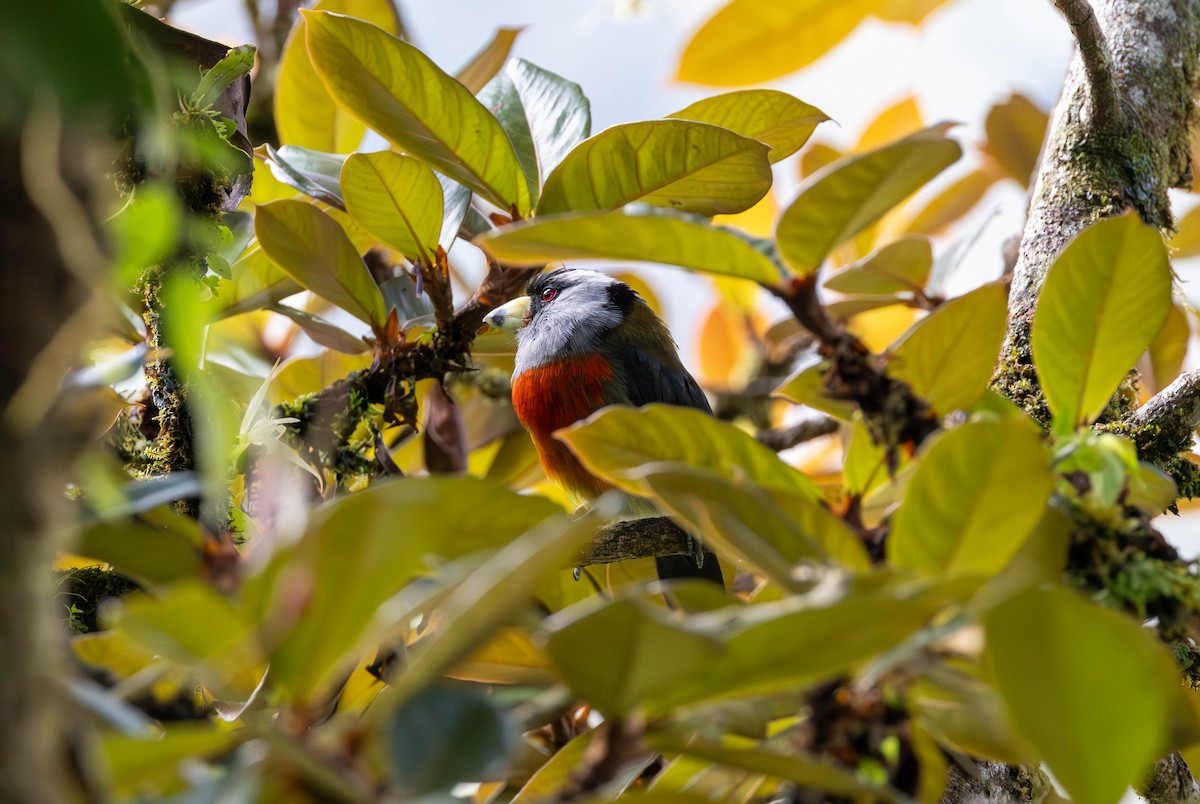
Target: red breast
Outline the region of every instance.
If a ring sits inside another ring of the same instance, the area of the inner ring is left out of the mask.
[[[582,499],[592,499],[607,489],[608,485],[586,471],[565,445],[552,437],[555,431],[581,420],[614,401],[613,371],[608,361],[599,354],[561,358],[523,372],[514,379],[512,393],[514,408],[521,422],[531,434],[542,465],[548,476]]]

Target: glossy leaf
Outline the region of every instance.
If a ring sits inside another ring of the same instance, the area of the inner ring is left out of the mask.
[[[328,215],[310,204],[290,199],[282,199],[258,206],[255,212],[255,230],[260,245],[267,256],[302,286],[373,326],[382,327],[386,318],[386,310],[378,288],[354,246],[340,225]]]
[[[317,344],[346,354],[360,354],[367,351],[369,347],[366,341],[327,321],[320,317],[284,304],[271,304],[268,309],[286,317],[294,323]]]
[[[276,149],[266,144],[267,163],[274,177],[281,182],[313,198],[341,209],[346,209],[339,183],[339,176],[346,157],[338,154],[318,152],[294,145],[286,145]]]
[[[894,241],[884,246],[862,260],[837,271],[824,282],[826,288],[848,294],[887,294],[922,291],[929,278],[933,263],[931,244],[927,238],[918,236],[909,236]]]
[[[324,152],[346,154],[358,148],[367,128],[336,104],[313,68],[306,45],[306,21],[302,17],[296,20],[281,55],[274,96],[274,115],[281,142]],[[348,14],[376,25],[390,33],[397,33],[396,13],[390,0],[319,0],[312,10]]]
[[[522,59],[514,59],[479,94],[480,101],[493,112],[510,138],[530,184],[531,191],[535,197],[546,178],[571,150],[590,135],[591,122],[590,105],[580,86]]]
[[[713,125],[682,120],[660,120],[617,125],[598,134],[573,149],[546,179],[538,209],[539,214],[573,211],[612,210],[636,200],[677,210],[708,215],[736,213],[753,206],[770,189],[772,178],[767,145]]]
[[[560,509],[539,497],[519,496],[496,484],[472,478],[409,478],[376,485],[315,511],[304,537],[297,546],[289,570],[294,583],[303,583],[311,591],[301,619],[274,651],[270,672],[274,681],[301,698],[318,693],[356,652],[379,606],[408,583],[432,569],[427,557],[436,556],[446,562],[477,550],[504,545]],[[397,538],[397,512],[403,512],[403,538]]]
[[[559,431],[556,436],[570,447],[587,469],[632,494],[641,494],[642,482],[630,475],[630,471],[646,464],[661,462],[677,462],[709,470],[724,478],[745,477],[767,490],[778,490],[820,500],[821,494],[806,476],[786,464],[770,449],[746,433],[700,410],[653,403],[640,408],[609,407],[582,422]]]
[[[667,117],[710,123],[760,141],[770,146],[769,160],[776,162],[798,151],[810,138],[817,125],[830,119],[824,112],[784,92],[770,89],[751,89],[722,94],[698,101]]]
[[[533,774],[512,799],[513,804],[544,801],[565,788],[584,761],[584,756],[597,734],[594,728],[574,737],[557,751]]]
[[[338,103],[397,146],[471,188],[506,211],[514,207],[518,214],[527,214],[530,204],[529,189],[513,148],[497,120],[460,84],[414,47],[376,27],[348,17],[316,12],[302,12],[307,23],[307,40],[314,67]]]
[[[990,284],[945,303],[911,329],[893,346],[887,373],[908,383],[918,395],[928,400],[939,414],[970,408],[985,391],[995,369],[1007,324],[1007,293],[1001,284]]]
[[[563,679],[572,691],[594,705],[607,716],[618,717],[630,714],[653,698],[666,695],[688,675],[703,675],[722,653],[721,643],[713,637],[691,632],[674,623],[662,609],[634,599],[621,599],[604,605],[592,612],[557,627],[555,619],[547,623],[551,633],[546,645],[548,654]],[[618,666],[621,672],[611,672]]]
[[[454,77],[471,92],[476,94],[503,69],[517,37],[524,29],[523,27],[502,27],[497,29],[493,37]]]
[[[1004,102],[996,105],[988,113],[985,124],[987,140],[982,149],[995,160],[1009,176],[1027,188],[1030,184],[1039,158],[1048,121],[1048,115],[1038,108],[1024,95],[1014,94]]]
[[[1152,634],[1116,611],[1104,609],[1064,589],[1042,589],[1023,593],[999,605],[985,619],[989,659],[999,688],[1021,732],[1030,740],[1073,800],[1101,803],[1120,801],[1127,787],[1143,780],[1152,763],[1171,748],[1166,742],[1171,708],[1176,705],[1178,677],[1174,662]]]
[[[476,238],[475,242],[498,259],[510,264],[531,266],[557,260],[586,259],[615,259],[665,263],[708,273],[744,278],[765,283],[778,282],[781,273],[770,258],[732,232],[682,218],[661,214],[606,213],[602,214],[573,214],[546,216],[499,229]]]
[[[1170,311],[1172,274],[1164,245],[1157,231],[1141,222],[1134,213],[1101,221],[1084,230],[1065,248],[1048,273],[1033,320],[1031,337],[1033,357],[1056,427],[1065,430],[1091,422],[1100,414],[1126,373],[1159,332]]]
[[[498,770],[518,739],[515,728],[494,700],[476,689],[439,684],[425,690],[423,695],[407,700],[388,715],[386,727],[389,748],[388,755],[394,780],[406,794],[416,795],[449,789],[462,780],[482,778]]]
[[[418,160],[390,151],[365,154],[353,154],[346,159],[341,171],[340,182],[347,210],[361,225],[378,238],[412,260],[430,266],[434,264],[442,225],[443,205],[442,187],[433,171]]]
[[[873,151],[843,158],[809,180],[780,220],[776,233],[782,257],[802,274],[814,273],[833,248],[863,230],[959,158],[961,149],[957,142],[944,135],[949,126],[943,125],[923,130],[892,144]]]
[[[1015,555],[1041,517],[1057,482],[1039,428],[1026,418],[974,421],[949,431],[932,443],[919,457],[916,472],[909,483],[903,504],[895,514],[887,548],[889,561],[895,566],[910,567],[932,574],[949,573],[991,575],[1000,571]]]
[[[439,173],[435,173],[441,186],[443,198],[443,206],[442,225],[438,240],[443,249],[448,251],[458,236],[461,227],[470,207],[472,192],[469,188]]]

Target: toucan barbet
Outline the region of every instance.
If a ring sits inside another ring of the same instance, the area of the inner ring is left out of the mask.
[[[491,326],[517,334],[517,347],[511,397],[518,417],[531,436],[545,473],[579,501],[591,501],[611,486],[587,471],[564,444],[553,437],[554,432],[581,420],[608,405],[641,405],[660,403],[696,408],[712,413],[709,403],[693,377],[685,370],[667,326],[631,286],[595,270],[559,268],[533,277],[525,294],[490,312],[484,320]],[[705,551],[694,556],[661,557],[656,560],[659,578],[701,577],[723,584],[720,567],[713,553]]]

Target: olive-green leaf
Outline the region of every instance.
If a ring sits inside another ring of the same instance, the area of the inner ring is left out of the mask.
[[[793,782],[799,786],[849,798],[886,802],[898,801],[899,797],[891,790],[874,786],[859,778],[850,770],[836,765],[832,762],[792,751],[784,753],[764,748],[737,748],[711,742],[696,734],[682,734],[667,732],[652,732],[646,736],[648,745],[658,751],[670,754],[680,754]]]
[[[945,134],[950,125],[943,124],[919,131],[893,143],[868,152],[844,157],[813,176],[802,188],[797,198],[783,214],[777,227],[776,235],[782,257],[803,275],[815,272],[833,248],[869,226],[960,157],[962,148]]]
[[[859,261],[837,271],[825,281],[825,287],[840,293],[880,295],[906,292],[913,293],[922,291],[929,278],[933,263],[932,249],[928,238],[921,236],[907,236],[891,242]]]
[[[503,262],[516,265],[538,265],[557,260],[586,259],[615,259],[653,262],[675,265],[707,273],[744,278],[764,283],[779,282],[780,271],[769,257],[732,232],[683,218],[662,214],[630,214],[615,212],[550,215],[500,228],[476,238],[475,242]]]
[[[771,188],[772,176],[767,145],[714,125],[683,120],[655,120],[618,125],[597,134],[573,149],[546,179],[537,211],[541,214],[571,211],[612,210],[637,200],[673,209],[707,215],[736,213],[752,207]]]
[[[1042,589],[1025,592],[1002,603],[985,618],[987,649],[998,687],[1022,734],[1033,744],[1073,801],[1113,804],[1121,799],[1127,787],[1143,780],[1153,762],[1172,748],[1167,743],[1171,708],[1175,706],[1179,680],[1175,664],[1151,633],[1120,613],[1095,605],[1064,589]]]
[[[580,617],[574,607],[547,622],[551,632],[546,646],[549,657],[563,679],[573,692],[594,705],[607,716],[622,716],[632,713],[651,699],[667,694],[683,679],[692,674],[703,675],[722,652],[720,642],[712,636],[688,631],[678,625],[660,608],[632,599],[614,601]]]
[[[824,112],[784,92],[771,89],[750,89],[726,93],[698,101],[667,117],[709,123],[760,141],[770,146],[769,160],[776,162],[796,152],[807,142],[818,124],[830,119]]]
[[[700,410],[653,403],[641,408],[617,406],[607,408],[584,421],[557,432],[556,437],[565,442],[588,470],[632,494],[643,494],[643,481],[631,475],[631,470],[651,463],[676,462],[708,470],[724,478],[745,477],[763,488],[806,496],[815,501],[822,500],[820,492],[806,476],[784,462],[770,449],[743,431]]]
[[[1126,374],[1159,332],[1171,309],[1171,269],[1161,236],[1132,213],[1098,222],[1080,233],[1061,253],[1046,277],[1032,325],[1032,355],[1057,429],[1066,430],[1091,422],[1099,415]]]
[[[346,159],[341,171],[341,187],[347,210],[354,219],[375,236],[407,257],[428,266],[434,264],[442,222],[443,208],[443,193],[441,184],[432,170],[418,160],[390,151],[353,155]]]
[[[516,495],[499,484],[467,477],[409,478],[378,484],[316,510],[305,533],[293,551],[280,559],[295,584],[303,581],[310,592],[300,620],[274,650],[270,671],[275,682],[295,695],[306,698],[321,691],[361,644],[378,607],[412,580],[431,571],[431,556],[446,562],[481,549],[500,547],[562,509],[539,497]]]
[[[255,232],[263,252],[300,285],[375,327],[383,327],[387,315],[382,297],[369,271],[349,238],[339,223],[311,204],[291,199],[280,199],[255,208]]]
[[[929,316],[919,322],[890,348],[892,358],[887,370],[889,374],[908,383],[918,395],[928,400],[940,415],[971,407],[985,391],[995,368],[1005,332],[1007,317],[1007,294],[1002,284],[992,283],[945,303]]]
[[[1039,428],[1026,418],[972,421],[948,432],[932,443],[920,457],[904,500],[895,515],[887,546],[889,561],[895,566],[910,567],[932,574],[947,573],[989,575],[999,572],[1015,555],[1042,516],[1056,482]]]
[[[630,471],[630,476],[638,479],[658,504],[720,552],[735,555],[759,567],[773,581],[786,590],[796,586],[791,575],[794,564],[801,562],[832,564],[857,571],[870,569],[870,561],[858,537],[822,504],[805,495],[758,487],[744,477],[724,478],[711,471],[678,463],[656,463]]]
[[[750,607],[731,619],[726,615],[695,615],[681,624],[692,632],[721,634],[725,649],[717,660],[710,662],[703,673],[680,675],[676,684],[645,703],[651,714],[663,712],[685,703],[733,696],[797,690],[807,684],[847,671],[905,641],[938,613],[968,596],[978,587],[974,579],[957,579],[915,582],[879,575],[862,579],[831,599],[828,590]]]
[[[528,185],[513,148],[498,121],[471,94],[469,90],[439,68],[419,50],[375,26],[349,17],[319,12],[303,12],[307,25],[307,44],[314,67],[336,102],[397,146],[471,188],[506,211],[512,208],[524,216],[531,204]]]
[[[571,150],[590,135],[591,122],[590,105],[580,86],[522,59],[513,59],[479,94],[480,101],[491,110],[509,136],[525,171],[535,198],[541,185],[552,171]]]

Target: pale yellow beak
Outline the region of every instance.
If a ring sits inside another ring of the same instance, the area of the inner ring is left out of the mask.
[[[515,333],[529,323],[531,311],[531,299],[527,296],[521,296],[493,310],[485,316],[484,321],[491,326],[506,332]]]

